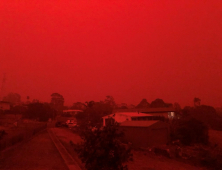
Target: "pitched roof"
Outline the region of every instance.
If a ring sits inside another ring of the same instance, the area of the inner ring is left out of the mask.
[[[122,115],[132,117],[145,117],[154,116],[150,114],[141,113],[137,112],[117,112],[119,113],[114,113],[103,117],[103,118],[114,117],[116,115]]]
[[[75,109],[77,110],[73,109],[74,110],[70,109],[68,110],[63,110],[63,112],[83,112],[83,110],[79,110]]]
[[[120,124],[120,126],[136,127],[148,127],[158,122],[159,122],[159,120],[155,121],[157,120],[153,121],[155,120],[151,120],[149,121],[125,121]]]
[[[146,117],[151,116],[153,115],[143,113],[135,112],[120,112],[118,113],[115,114],[130,116],[131,117]]]

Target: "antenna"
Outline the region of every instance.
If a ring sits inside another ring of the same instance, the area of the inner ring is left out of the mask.
[[[6,73],[4,73],[3,76],[2,84],[0,94],[0,101],[3,100],[3,94],[5,86],[6,78]]]

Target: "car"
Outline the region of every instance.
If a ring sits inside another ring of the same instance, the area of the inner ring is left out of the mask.
[[[58,127],[67,127],[67,124],[65,122],[59,121],[57,122],[56,122],[55,126]]]
[[[70,128],[77,126],[77,122],[73,119],[69,119],[66,121],[66,125]]]

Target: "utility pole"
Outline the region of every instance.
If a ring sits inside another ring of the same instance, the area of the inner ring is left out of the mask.
[[[2,85],[1,86],[0,97],[0,101],[3,100],[3,94],[5,86],[6,78],[6,73],[4,73],[3,76]]]

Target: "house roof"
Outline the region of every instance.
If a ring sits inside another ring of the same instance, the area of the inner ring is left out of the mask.
[[[145,117],[154,116],[150,114],[141,113],[137,112],[117,112],[119,113],[114,113],[103,117],[103,118],[114,117],[116,114],[121,115],[132,117]]]
[[[119,112],[121,113],[116,113],[116,114],[128,116],[133,117],[146,117],[151,116],[153,115],[143,113],[135,112]]]
[[[120,126],[126,126],[130,127],[128,126],[133,127],[148,127],[160,121],[156,120],[158,121],[154,120],[156,121],[152,120],[149,120],[151,121],[125,121],[120,124]]]
[[[63,110],[63,112],[84,112],[82,110],[78,110],[72,109],[74,110],[68,109],[70,110]]]

